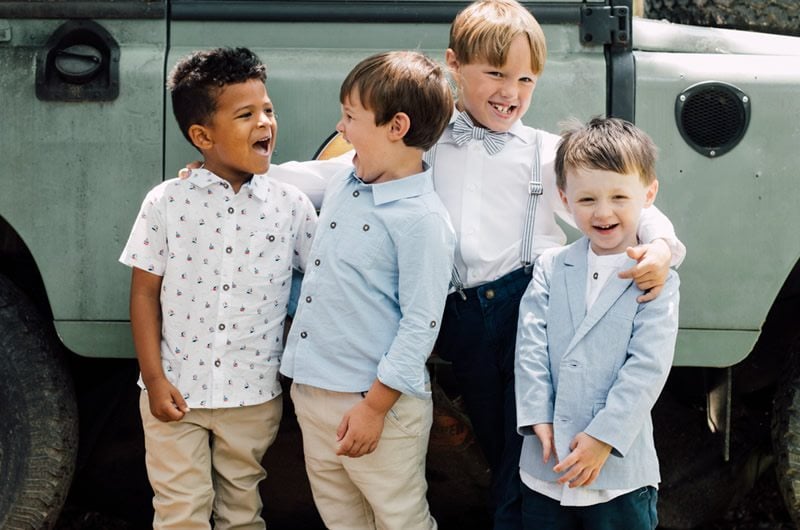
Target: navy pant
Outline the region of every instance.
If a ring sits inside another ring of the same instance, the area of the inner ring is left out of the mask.
[[[652,487],[643,487],[604,503],[584,507],[562,506],[557,501],[533,491],[523,485],[523,494],[522,508],[524,528],[528,530],[646,530],[654,530],[658,523],[656,507],[657,503],[657,490]]]
[[[437,346],[439,356],[451,362],[453,371],[477,440],[491,468],[491,500],[495,530],[522,529],[521,486],[518,467],[523,438],[516,432],[516,416],[514,386],[514,363],[516,331],[520,299],[530,281],[530,275],[519,269],[493,282],[465,290],[467,299],[463,300],[459,292],[448,296]]]

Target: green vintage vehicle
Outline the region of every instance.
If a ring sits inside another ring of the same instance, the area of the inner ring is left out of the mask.
[[[397,1],[157,0],[30,0],[0,2],[0,363],[0,528],[48,528],[54,524],[75,475],[100,464],[92,457],[113,438],[131,455],[142,456],[135,412],[121,415],[119,406],[137,393],[128,312],[129,270],[116,262],[145,192],[197,156],[176,129],[164,88],[165,74],[178,58],[195,49],[216,46],[248,46],[269,64],[269,92],[279,111],[280,137],[274,162],[310,159],[333,130],[338,116],[338,87],[346,72],[365,55],[384,49],[419,49],[442,60],[451,19],[467,2],[440,0]],[[525,123],[556,132],[564,118],[611,114],[633,120],[652,135],[661,150],[659,207],[672,219],[689,252],[680,270],[682,282],[681,325],[673,373],[656,410],[656,435],[662,462],[661,517],[664,526],[690,527],[721,514],[772,461],[790,514],[800,523],[800,329],[800,38],[676,25],[633,17],[631,0],[524,2],[544,26],[550,54]],[[444,443],[431,450],[432,498],[477,454],[462,447],[469,440],[457,413],[458,396],[439,391],[456,421],[444,424]],[[150,495],[125,476],[99,488],[123,497]],[[447,365],[432,366],[440,386],[447,386]],[[106,458],[109,476],[121,472]]]

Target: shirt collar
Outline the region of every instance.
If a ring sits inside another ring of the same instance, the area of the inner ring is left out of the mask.
[[[531,135],[526,133],[528,129],[522,122],[521,120],[517,120],[507,132],[513,136],[520,139],[523,143],[527,144],[532,142]],[[450,134],[447,141],[450,143],[455,143],[452,137],[453,126],[457,118],[461,111],[459,111],[454,105],[453,111],[447,129]]]
[[[191,169],[189,175],[186,180],[192,184],[200,188],[206,188],[214,184],[225,183],[225,180],[214,173],[202,167],[197,169]],[[249,181],[245,183],[241,186],[254,196],[263,201],[267,199],[267,175],[257,174]]]
[[[371,188],[373,196],[373,201],[376,206],[399,200],[418,196],[434,191],[432,176],[432,172],[429,165],[423,161],[423,172],[398,179],[375,184],[365,184],[356,176],[353,170],[350,174],[350,179],[358,185]]]

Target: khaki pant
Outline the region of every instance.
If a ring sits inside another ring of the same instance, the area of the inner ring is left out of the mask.
[[[150,413],[147,392],[143,391],[140,397],[140,410],[144,427],[147,471],[154,494],[153,504],[155,511],[153,525],[154,529],[209,529],[212,512],[216,530],[231,529],[265,529],[265,524],[260,515],[263,506],[257,484],[267,475],[261,465],[261,460],[277,433],[282,412],[282,395],[261,405],[218,409],[193,409],[177,422],[161,422]]]
[[[383,432],[377,448],[373,453],[357,458],[336,456],[336,430],[344,414],[363,398],[361,394],[333,392],[306,385],[292,384],[291,394],[302,433],[306,467],[315,503],[327,528],[334,530],[435,530],[437,525],[430,513],[426,497],[425,460],[432,418],[432,401],[402,395],[386,417]]]

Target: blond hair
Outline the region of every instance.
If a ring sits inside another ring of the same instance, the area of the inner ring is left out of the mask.
[[[506,63],[508,50],[513,39],[521,34],[525,36],[530,47],[531,61],[531,69],[536,76],[543,71],[547,53],[544,33],[536,20],[528,10],[515,0],[479,0],[464,8],[455,18],[450,29],[449,48],[453,50],[456,58],[460,63],[467,64],[477,61],[484,61],[493,66],[500,67]]]
[[[568,123],[562,134],[555,158],[556,185],[562,191],[566,190],[566,172],[578,169],[595,169],[611,171],[621,174],[638,174],[642,183],[649,186],[656,178],[655,163],[657,156],[657,148],[650,137],[643,131],[628,121],[616,118],[594,118],[584,125],[576,120]]]

